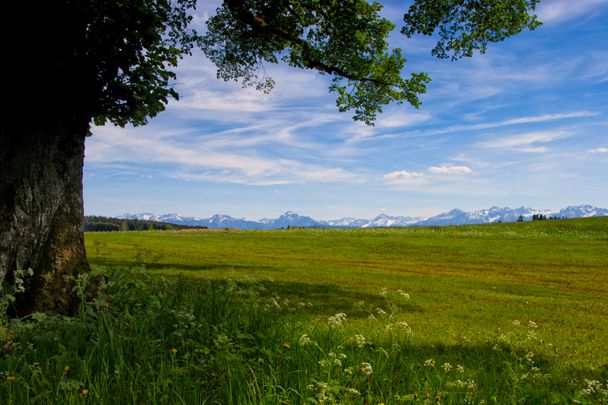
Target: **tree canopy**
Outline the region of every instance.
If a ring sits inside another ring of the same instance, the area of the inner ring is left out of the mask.
[[[330,91],[336,93],[339,111],[353,110],[355,118],[371,125],[384,105],[405,102],[417,107],[430,79],[425,72],[412,73],[407,78],[402,75],[406,60],[401,49],[389,49],[388,35],[396,26],[381,15],[382,4],[359,0],[225,0],[208,21],[206,32],[201,35],[191,28],[192,13],[196,5],[196,0],[68,0],[60,2],[48,2],[33,10],[33,23],[40,27],[17,36],[11,45],[32,80],[31,89],[41,95],[55,96],[61,94],[70,104],[88,109],[94,123],[99,125],[109,122],[123,126],[127,124],[142,125],[151,117],[162,111],[170,98],[179,98],[171,83],[179,59],[199,47],[217,66],[218,78],[238,81],[263,91],[270,91],[274,83],[265,73],[263,64],[283,62],[295,68],[312,69],[331,77]],[[488,43],[500,41],[525,29],[533,29],[540,25],[533,13],[538,0],[415,0],[404,14],[402,33],[408,36],[418,34],[439,36],[433,53],[440,58],[470,57],[476,51],[485,52]],[[48,106],[54,102],[43,97],[39,104]],[[66,86],[68,80],[77,85]]]
[[[420,106],[419,94],[424,93],[431,78],[425,73],[412,73],[409,78],[403,78],[402,73],[406,60],[400,49],[389,49],[388,36],[395,27],[393,23],[379,15],[383,5],[377,2],[370,4],[364,0],[323,1],[319,0],[226,0],[208,23],[208,31],[202,38],[201,45],[206,54],[218,67],[218,77],[227,80],[242,80],[243,84],[268,91],[274,82],[263,74],[263,62],[277,63],[281,60],[292,67],[314,69],[333,78],[329,90],[337,93],[337,105],[340,111],[354,110],[354,118],[371,125],[385,104],[406,102],[416,107]],[[453,59],[472,56],[475,50],[485,52],[488,42],[498,42],[527,28],[533,29],[540,25],[532,13],[538,0],[415,0],[404,16],[403,34],[410,36],[416,33],[431,35],[438,30],[440,40],[432,53],[444,59],[451,53]]]

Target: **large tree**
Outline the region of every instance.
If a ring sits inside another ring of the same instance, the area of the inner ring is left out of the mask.
[[[354,119],[372,124],[385,104],[406,102],[417,107],[430,79],[425,73],[401,74],[406,61],[400,49],[388,49],[388,35],[395,25],[380,16],[381,5],[363,0],[225,0],[208,22],[207,31],[201,36],[189,27],[196,0],[60,0],[40,2],[13,2],[3,10],[5,84],[4,99],[9,102],[0,125],[0,280],[12,282],[18,270],[31,269],[16,308],[20,314],[37,311],[70,313],[74,308],[73,277],[89,270],[83,240],[82,174],[85,142],[91,124],[140,125],[163,110],[170,97],[178,98],[171,83],[178,60],[198,46],[218,67],[218,78],[238,81],[268,92],[274,81],[263,74],[263,63],[285,63],[295,68],[312,69],[331,77],[330,91],[337,93],[337,106],[341,111],[354,110]],[[403,35],[436,35],[439,39],[433,53],[442,58],[469,57],[476,51],[484,52],[488,43],[497,42],[539,24],[533,13],[538,0],[414,0],[404,16]]]

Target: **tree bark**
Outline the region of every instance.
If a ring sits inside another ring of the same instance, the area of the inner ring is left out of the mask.
[[[51,313],[72,314],[77,307],[77,300],[73,290],[74,278],[79,274],[90,271],[84,246],[83,223],[83,203],[82,182],[85,139],[91,117],[86,114],[77,115],[71,113],[58,120],[56,116],[53,123],[32,116],[30,121],[10,119],[0,123],[0,279],[7,283],[14,282],[15,271],[33,269],[33,275],[25,278],[25,292],[16,295],[17,300],[12,312],[19,316],[36,311]]]

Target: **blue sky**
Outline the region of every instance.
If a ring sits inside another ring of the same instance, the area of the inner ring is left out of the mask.
[[[544,26],[489,47],[487,54],[455,62],[432,58],[433,38],[406,38],[395,31],[391,45],[402,48],[408,60],[404,72],[425,71],[433,78],[419,110],[404,105],[387,107],[373,128],[352,121],[350,113],[338,113],[333,96],[326,91],[330,78],[273,64],[264,68],[276,81],[275,89],[267,95],[216,79],[214,66],[199,53],[181,62],[176,87],[181,97],[146,126],[119,128],[108,125],[92,128],[93,136],[87,139],[84,175],[85,212],[89,215],[117,215],[129,212],[179,213],[203,218],[218,213],[249,218],[275,217],[289,209],[321,220],[347,216],[371,218],[382,211],[394,215],[430,216],[454,208],[469,210],[501,206],[555,209],[582,202],[608,208],[608,0],[544,0],[538,11]],[[401,1],[384,1],[384,15],[398,24],[406,8]],[[199,24],[216,8],[218,2],[204,1],[196,12]]]

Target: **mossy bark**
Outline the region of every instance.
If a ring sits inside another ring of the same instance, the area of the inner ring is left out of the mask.
[[[55,123],[37,122],[37,117],[32,117],[31,122],[9,119],[0,125],[0,279],[7,283],[14,282],[15,270],[33,269],[33,275],[25,279],[25,292],[16,295],[17,299],[12,312],[19,316],[36,311],[69,314],[75,312],[77,301],[73,288],[73,278],[79,274],[90,271],[84,246],[83,223],[83,195],[82,182],[85,139],[90,119],[86,114],[70,114],[67,118],[59,119]]]

